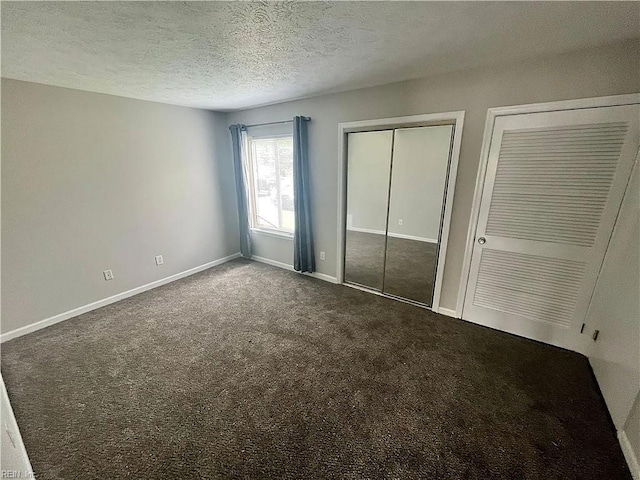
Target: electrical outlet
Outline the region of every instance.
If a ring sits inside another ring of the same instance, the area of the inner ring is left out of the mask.
[[[106,270],[102,272],[106,281],[112,280],[114,277],[112,270]]]
[[[163,257],[162,255],[159,255],[155,256],[155,261],[157,266],[163,265],[164,262]]]
[[[403,219],[399,219],[398,221],[398,225],[402,226],[403,224]]]
[[[321,251],[320,254],[320,260],[324,261],[326,258],[325,252],[323,251]]]

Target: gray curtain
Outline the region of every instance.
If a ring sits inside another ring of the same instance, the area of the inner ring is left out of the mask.
[[[246,171],[243,159],[245,147],[244,134],[246,130],[246,126],[241,124],[229,126],[231,134],[236,187],[238,211],[239,215],[240,247],[242,257],[251,258],[251,241],[249,225],[248,195],[247,188],[248,183]]]
[[[293,164],[294,186],[294,215],[295,221],[294,244],[294,270],[302,272],[315,272],[315,263],[310,195],[307,124],[308,126],[309,117],[296,116],[293,120]]]

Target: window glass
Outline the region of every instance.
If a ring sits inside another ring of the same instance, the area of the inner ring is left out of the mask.
[[[265,138],[249,138],[250,168],[252,175],[251,201],[252,205],[252,227],[256,228],[276,230],[290,233],[294,231],[293,182],[293,143],[291,135]]]

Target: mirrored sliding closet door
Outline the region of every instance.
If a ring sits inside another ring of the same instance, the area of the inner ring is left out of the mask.
[[[392,296],[431,306],[434,287],[453,132],[453,125],[441,125],[355,133],[348,133],[346,238],[345,245],[345,282],[356,284]]]
[[[347,197],[345,268],[345,281],[381,291],[383,287],[386,241],[387,218],[392,150],[393,131],[385,131],[354,133],[348,134]]]

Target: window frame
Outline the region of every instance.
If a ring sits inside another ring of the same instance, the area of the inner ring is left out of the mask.
[[[282,138],[289,138],[293,141],[293,133],[283,133],[281,134],[257,135],[253,136],[249,134],[246,135],[246,150],[247,154],[245,159],[249,186],[249,224],[251,231],[271,236],[292,239],[296,229],[289,230],[281,227],[271,227],[260,225],[258,218],[257,208],[258,186],[258,178],[256,170],[255,151],[254,140],[276,140]],[[282,207],[280,169],[278,150],[276,146],[275,151],[276,183],[278,192],[277,197],[278,219],[281,226],[283,212]]]

